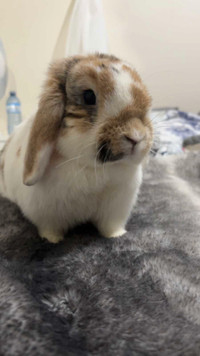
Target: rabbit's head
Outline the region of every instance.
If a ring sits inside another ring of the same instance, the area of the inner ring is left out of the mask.
[[[95,159],[98,165],[103,163],[110,164],[117,163],[127,160],[136,164],[140,163],[150,149],[153,138],[153,129],[148,115],[151,99],[137,72],[128,64],[113,56],[97,54],[95,55],[70,57],[56,62],[50,67],[39,104],[38,110],[35,116],[31,130],[25,158],[24,179],[25,184],[32,185],[42,177],[48,166],[52,156],[56,151],[60,159],[64,161],[78,158],[90,165],[94,164]]]

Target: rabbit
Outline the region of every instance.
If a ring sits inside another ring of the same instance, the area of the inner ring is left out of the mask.
[[[6,197],[17,204],[25,216],[37,227],[39,235],[52,243],[57,243],[63,239],[64,235],[68,230],[76,225],[89,221],[93,223],[104,237],[118,237],[126,233],[125,226],[137,199],[138,192],[142,181],[143,171],[143,163],[149,153],[153,139],[153,127],[148,115],[151,103],[151,98],[139,75],[131,65],[111,55],[101,54],[94,54],[83,56],[74,56],[57,61],[50,65],[39,102],[36,114],[18,126],[6,144],[0,156],[0,194]]]

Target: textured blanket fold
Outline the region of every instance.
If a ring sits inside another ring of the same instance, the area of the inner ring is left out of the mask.
[[[127,226],[128,233],[119,239],[106,239],[100,236],[91,225],[80,226],[67,234],[65,241],[57,245],[52,245],[38,237],[36,229],[24,218],[18,208],[6,199],[0,198],[0,355],[126,355],[200,355],[200,160],[199,153],[191,153],[186,155],[151,159],[145,173],[145,177],[137,205]]]

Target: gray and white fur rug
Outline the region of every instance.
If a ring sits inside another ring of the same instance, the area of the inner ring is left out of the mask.
[[[24,219],[16,206],[5,199],[0,198],[0,355],[28,356],[39,355],[115,355],[119,356],[140,355],[200,355],[200,156],[198,152],[175,157],[153,158],[149,163],[137,205],[127,226],[128,233],[120,239],[105,239],[90,225],[81,226],[67,234],[65,241],[57,245],[52,245],[40,239],[34,227]]]

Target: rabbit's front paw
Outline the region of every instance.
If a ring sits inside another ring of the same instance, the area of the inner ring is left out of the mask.
[[[56,232],[45,230],[40,230],[39,233],[39,235],[43,238],[47,239],[50,243],[54,243],[54,244],[59,242],[63,240],[63,234]]]
[[[119,237],[123,235],[127,232],[124,228],[120,228],[116,229],[103,229],[103,230],[101,229],[100,231],[104,237],[109,238],[115,238]]]
[[[107,237],[116,238],[114,237],[119,237],[123,235],[127,232],[125,229],[121,228],[122,229],[119,229],[110,234],[111,235],[105,236]]]

